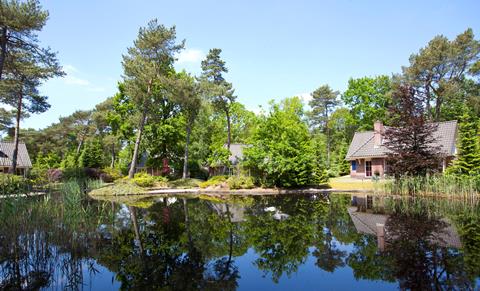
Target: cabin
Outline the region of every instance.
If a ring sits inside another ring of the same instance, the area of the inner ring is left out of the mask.
[[[244,155],[243,152],[245,148],[250,147],[250,145],[237,143],[233,143],[231,144],[230,145],[230,154],[228,159],[231,165],[231,167],[227,169],[226,169],[224,165],[220,165],[213,167],[209,167],[209,176],[220,175],[222,175],[227,174],[224,170],[228,170],[228,173],[229,174],[233,174],[239,170],[240,164],[243,160]],[[227,144],[224,144],[223,148],[227,148]]]
[[[383,177],[388,175],[388,167],[387,158],[389,151],[384,145],[384,136],[386,128],[380,120],[374,123],[374,131],[355,132],[353,139],[350,145],[346,156],[346,160],[350,161],[350,176],[353,178],[368,178],[374,176]],[[436,122],[437,128],[433,135],[435,139],[435,146],[439,146],[442,157],[441,167],[443,172],[455,157],[456,153],[456,142],[458,131],[457,121]]]
[[[0,173],[8,173],[10,168],[12,165],[12,159],[14,148],[14,142],[8,142],[0,141]],[[16,174],[25,176],[32,167],[32,165],[25,143],[19,143],[18,146],[17,164],[16,169]]]

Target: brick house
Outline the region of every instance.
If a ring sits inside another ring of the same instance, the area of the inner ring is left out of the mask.
[[[386,159],[389,151],[384,145],[384,134],[386,129],[380,121],[374,122],[374,131],[356,132],[350,145],[346,156],[346,160],[350,161],[350,177],[359,178],[371,177],[375,175],[382,177],[388,174],[388,166]],[[436,122],[437,126],[436,130],[433,134],[436,141],[436,145],[440,147],[440,151],[442,155],[442,169],[443,171],[454,158],[456,154],[456,142],[458,130],[457,121]]]

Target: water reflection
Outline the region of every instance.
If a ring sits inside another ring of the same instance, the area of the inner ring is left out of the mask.
[[[295,196],[241,197],[225,199],[173,197],[143,199],[121,203],[82,200],[70,201],[64,197],[35,201],[1,202],[0,245],[0,289],[82,289],[88,287],[117,289],[232,290],[252,287],[289,289],[293,286],[301,286],[305,289],[318,289],[329,285],[349,289],[361,286],[370,289],[477,289],[480,269],[480,211],[477,205],[441,201],[404,199],[400,200],[364,195],[301,195]]]

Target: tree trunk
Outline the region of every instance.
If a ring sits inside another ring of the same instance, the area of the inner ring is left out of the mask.
[[[136,240],[138,241],[139,245],[139,249],[142,256],[143,256],[144,253],[143,246],[141,239],[140,232],[137,220],[136,211],[135,207],[129,206],[129,211],[130,213],[133,226]]]
[[[145,106],[142,115],[139,127],[137,134],[135,145],[129,172],[129,177],[131,180],[134,176],[136,170],[136,166],[139,153],[139,149],[142,136],[145,123],[146,123],[147,108],[146,104]]]
[[[231,119],[229,110],[228,109],[224,112],[226,113],[227,123],[227,149],[230,150],[231,138]]]
[[[115,154],[116,156],[115,149],[115,143],[112,143],[111,159],[111,163],[110,167],[113,168],[114,168],[115,164]]]
[[[0,38],[0,47],[1,51],[0,56],[0,80],[2,79],[4,66],[5,62],[7,46],[7,27],[3,27],[2,30],[2,34]]]
[[[191,129],[191,123],[189,120],[186,129],[186,140],[184,156],[183,174],[181,178],[186,179],[188,175],[188,164],[189,148]]]
[[[12,164],[9,170],[9,173],[14,174],[16,173],[17,164],[18,152],[19,137],[20,125],[21,114],[23,97],[23,93],[21,91],[18,96],[17,108],[16,119],[16,123],[14,137],[14,148],[12,156]]]

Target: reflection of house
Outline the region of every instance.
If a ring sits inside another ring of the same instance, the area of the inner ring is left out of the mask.
[[[374,122],[374,131],[356,132],[350,145],[346,156],[346,160],[350,161],[351,166],[350,177],[370,177],[376,174],[383,176],[388,173],[388,167],[386,160],[389,151],[384,145],[384,135],[386,129],[380,121]],[[443,170],[454,157],[456,153],[455,147],[457,134],[457,121],[437,122],[437,128],[433,135],[436,140],[435,145],[440,147],[440,151],[443,156],[442,165]]]
[[[14,142],[0,142],[0,173],[8,173],[9,169],[12,165],[12,159],[14,148]],[[28,170],[32,168],[32,164],[25,144],[20,142],[18,145],[17,166],[17,170],[16,174],[25,175],[28,171]]]
[[[348,212],[357,231],[359,233],[377,236],[380,249],[383,249],[386,237],[388,237],[389,233],[385,226],[390,218],[390,215],[372,213],[372,196],[367,195],[366,197],[358,197],[354,196],[352,200],[354,206],[348,208]],[[447,247],[461,248],[461,242],[458,233],[453,225],[446,220],[442,220],[447,226],[436,233],[434,232],[435,242],[442,246]]]

